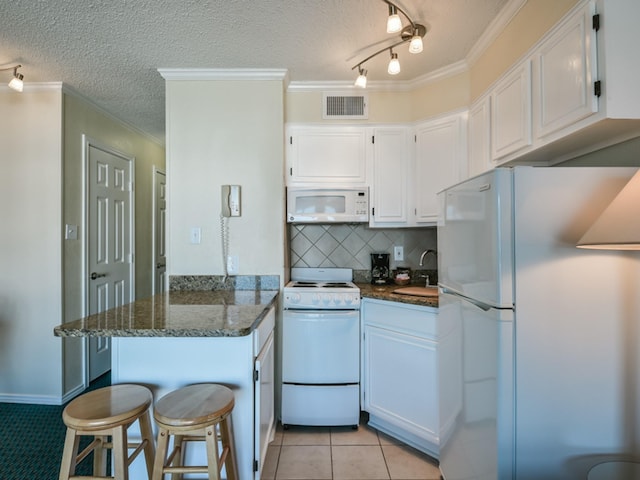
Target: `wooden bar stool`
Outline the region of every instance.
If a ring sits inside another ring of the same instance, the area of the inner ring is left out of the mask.
[[[150,414],[149,410],[153,400],[151,391],[144,386],[123,384],[101,388],[79,396],[68,404],[63,411],[62,417],[67,429],[59,478],[61,480],[88,478],[113,478],[120,480],[128,480],[128,467],[142,450],[144,453],[148,475],[150,480],[154,458],[154,442]],[[94,453],[93,477],[75,476],[76,465],[93,451]],[[139,422],[142,439],[140,443],[128,443],[127,430],[137,419]],[[106,477],[106,449],[112,449],[114,472],[113,477]],[[78,454],[78,448],[81,436],[94,436],[93,441]],[[130,456],[127,449],[135,449]],[[112,440],[108,441],[110,435]]]
[[[234,406],[234,396],[232,391],[223,385],[213,384],[198,384],[184,387],[166,395],[156,402],[154,409],[154,418],[159,428],[158,432],[157,451],[153,471],[153,480],[162,480],[165,473],[181,474],[186,473],[208,473],[208,479],[219,480],[222,466],[226,467],[227,480],[237,480],[237,470],[235,456],[233,449],[233,439],[230,415]],[[185,446],[186,441],[204,441],[206,445],[207,466],[184,466]],[[167,456],[170,436],[174,436],[172,452]],[[221,441],[223,450],[219,451],[218,437]]]

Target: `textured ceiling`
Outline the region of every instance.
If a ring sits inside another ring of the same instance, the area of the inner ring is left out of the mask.
[[[106,111],[159,139],[164,139],[164,82],[157,68],[269,68],[288,69],[290,82],[354,81],[356,75],[350,68],[372,53],[393,42],[397,38],[385,32],[387,5],[377,0],[182,0],[5,0],[0,3],[0,67],[20,62],[27,87],[30,82],[62,82]],[[405,81],[412,80],[464,59],[507,0],[404,0],[396,2],[417,22],[426,26],[425,49],[420,55],[408,55],[405,45],[397,48],[403,71],[394,80]],[[370,82],[390,80],[385,70],[389,55],[383,54],[366,63]]]

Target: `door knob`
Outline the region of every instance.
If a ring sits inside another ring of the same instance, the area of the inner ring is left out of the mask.
[[[96,280],[98,278],[105,277],[108,275],[105,273],[100,273],[92,272],[90,276],[90,277],[92,280]]]

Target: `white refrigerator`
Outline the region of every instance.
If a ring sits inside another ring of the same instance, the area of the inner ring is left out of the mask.
[[[637,458],[640,445],[640,254],[576,249],[574,245],[638,168],[590,167],[517,167],[499,168],[456,185],[439,193],[438,255],[440,295],[439,326],[448,337],[449,348],[440,350],[438,362],[440,412],[440,442],[440,464],[444,480],[549,480],[586,479],[590,469],[602,461]]]

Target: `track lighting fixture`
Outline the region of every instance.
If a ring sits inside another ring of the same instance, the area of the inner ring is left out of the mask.
[[[401,70],[399,61],[397,53],[395,53],[390,48],[390,58],[391,56],[388,66],[388,73],[392,75],[396,75],[396,74],[400,73]]]
[[[367,71],[361,66],[365,63],[376,56],[388,50],[390,54],[390,59],[387,70],[389,74],[394,75],[400,73],[401,69],[397,53],[392,52],[394,48],[405,43],[409,43],[409,52],[413,54],[419,53],[423,51],[423,38],[427,31],[425,26],[414,22],[405,11],[389,0],[380,0],[388,5],[389,15],[387,19],[387,33],[393,33],[400,32],[400,40],[374,53],[352,67],[352,70],[358,69],[359,74],[354,85],[362,88],[366,88],[367,78]],[[409,24],[403,28],[401,19],[397,12],[399,12],[408,20]]]
[[[17,65],[15,66],[3,68],[0,68],[0,72],[1,71],[13,70],[13,76],[8,85],[11,88],[19,92],[23,92],[23,80],[24,76],[16,71],[23,65]]]
[[[367,80],[367,70],[361,67],[358,68],[359,71],[359,75],[356,80],[355,85],[356,86],[362,88],[366,88]]]

